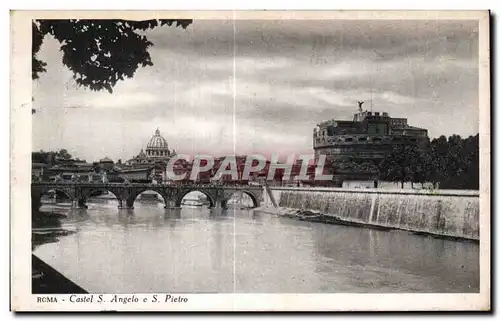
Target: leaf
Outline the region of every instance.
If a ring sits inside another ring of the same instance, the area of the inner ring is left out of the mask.
[[[117,82],[133,76],[139,67],[153,66],[148,49],[154,45],[145,36],[136,32],[143,31],[165,25],[170,26],[175,24],[185,29],[193,20],[155,20],[137,21],[115,20],[40,20],[33,23],[33,40],[32,79],[38,79],[40,74],[46,71],[46,63],[37,59],[36,55],[40,48],[46,34],[50,34],[61,43],[60,49],[63,53],[62,63],[72,71],[76,82],[80,86],[96,91],[104,89],[111,93]]]

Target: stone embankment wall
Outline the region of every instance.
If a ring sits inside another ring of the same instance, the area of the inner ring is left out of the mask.
[[[270,187],[264,194],[264,206],[273,207],[274,203],[280,207],[297,209],[317,212],[329,217],[336,218],[346,222],[407,230],[438,235],[479,240],[479,191],[438,190],[397,190],[363,189],[321,188],[300,188]],[[272,192],[272,197],[268,194]]]

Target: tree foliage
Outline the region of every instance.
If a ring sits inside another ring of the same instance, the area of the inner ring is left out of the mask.
[[[379,175],[381,179],[391,181],[404,183],[405,181],[415,183],[431,182],[435,187],[439,184],[440,188],[451,189],[479,189],[479,135],[471,136],[465,139],[462,138],[458,135],[453,135],[447,138],[443,136],[432,140],[428,149],[422,150],[415,147],[399,145],[394,147],[386,156],[379,165]]]
[[[72,158],[71,153],[70,155],[66,149],[62,149],[57,152],[56,153],[56,157],[58,157],[64,160],[70,160]]]
[[[415,145],[396,145],[386,156],[379,165],[379,171],[381,179],[390,181],[401,182],[403,188],[404,182],[411,181],[415,181],[416,178],[422,179],[423,173],[419,172],[423,170],[424,166],[423,162],[423,155]]]
[[[155,20],[139,21],[117,20],[84,20],[73,19],[69,20],[37,20],[32,23],[32,79],[38,79],[41,73],[46,72],[46,63],[38,59],[37,55],[46,35],[52,35],[61,45],[60,49],[63,53],[62,63],[73,72],[73,77],[78,85],[96,91],[104,89],[111,93],[117,82],[132,77],[138,68],[153,65],[148,49],[154,44],[140,32],[160,26],[176,26],[184,29],[191,24],[193,20]]]
[[[464,139],[457,135],[449,136],[445,146],[446,146],[447,151],[444,157],[446,165],[441,168],[440,181],[440,186],[443,188],[462,189],[479,189],[479,135],[471,136],[465,139]],[[442,142],[444,137],[439,137]]]
[[[55,152],[46,152],[42,150],[41,150],[37,152],[32,152],[32,162],[35,163],[40,163],[52,165],[54,161]]]
[[[81,161],[78,159],[72,159],[72,155],[65,149],[60,149],[60,150],[53,152],[55,151],[44,152],[46,151],[41,150],[37,152],[32,152],[32,162],[35,163],[40,163],[47,164],[52,166],[60,162],[61,161]]]

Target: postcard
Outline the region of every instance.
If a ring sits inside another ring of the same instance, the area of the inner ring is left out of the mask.
[[[12,11],[11,20],[11,311],[490,311],[490,86],[489,11]]]

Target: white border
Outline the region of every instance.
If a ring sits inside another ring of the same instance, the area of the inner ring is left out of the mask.
[[[425,19],[430,17],[438,19],[480,19],[480,106],[481,186],[481,239],[480,243],[481,267],[480,294],[321,294],[251,294],[189,295],[190,303],[178,306],[184,311],[207,310],[334,310],[468,310],[487,309],[489,305],[490,268],[489,197],[490,184],[489,177],[489,156],[490,150],[489,131],[490,127],[489,114],[489,42],[488,15],[484,12],[451,12],[447,11],[431,12],[418,11],[408,12],[372,12],[368,11],[350,12],[302,12],[298,14],[291,12],[204,12],[195,12],[197,18],[233,18],[263,19],[288,18],[305,18],[314,19],[340,17],[344,19],[376,19],[399,18]],[[30,234],[30,205],[25,196],[29,195],[31,140],[31,27],[30,22],[34,12],[21,12],[12,15],[11,44],[11,162],[11,206],[12,232],[11,239],[12,255],[11,267],[13,282],[11,307],[15,310],[100,310],[108,308],[103,306],[56,304],[37,304],[30,290],[31,278],[30,257],[31,253]],[[106,17],[137,18],[137,12],[76,12],[79,17]],[[63,12],[35,12],[37,18],[60,17],[65,14],[75,18],[75,13]],[[149,306],[128,304],[124,306],[115,306],[111,309],[147,310]],[[157,18],[173,12],[144,12],[150,18]],[[182,12],[174,16],[177,18],[191,18],[193,13]],[[154,306],[155,309],[177,309],[170,306]]]

